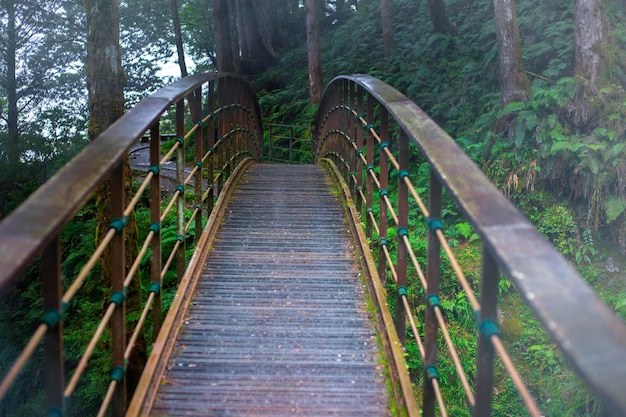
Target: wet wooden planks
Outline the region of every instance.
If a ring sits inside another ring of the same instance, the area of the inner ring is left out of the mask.
[[[331,186],[319,166],[255,165],[247,173],[229,204],[229,209],[205,266],[193,300],[165,372],[152,411],[152,415],[183,416],[389,416],[388,399],[374,327],[365,308],[364,291],[340,201],[333,195]]]

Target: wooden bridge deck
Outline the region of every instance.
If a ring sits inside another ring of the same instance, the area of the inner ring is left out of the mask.
[[[153,400],[150,415],[241,416],[388,416],[388,396],[374,324],[365,305],[365,287],[362,282],[353,244],[344,220],[344,211],[328,180],[317,166],[253,165],[245,175],[233,196],[221,228],[214,242],[184,321]]]

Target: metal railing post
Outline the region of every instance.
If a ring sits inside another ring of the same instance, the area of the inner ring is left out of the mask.
[[[404,241],[404,236],[408,236],[408,188],[406,184],[398,174],[398,203],[397,246],[397,263],[396,268],[397,276],[395,320],[395,325],[399,340],[404,344],[406,336],[406,314],[403,307],[402,294],[406,294],[407,288],[407,277],[408,251]],[[409,155],[409,143],[408,136],[402,131],[399,136],[398,149],[398,160],[401,172],[408,169]]]
[[[61,304],[62,295],[61,284],[61,269],[60,240],[58,235],[47,245],[43,253],[41,267],[44,319],[48,325],[44,341],[45,363],[45,382],[48,410],[58,412],[63,416],[65,411],[64,391],[65,387],[65,378],[63,354],[63,324],[62,317],[64,308]]]
[[[195,160],[198,168],[195,174],[194,185],[195,203],[198,210],[195,220],[195,233],[194,240],[197,244],[202,232],[203,200],[203,194],[202,190],[203,186],[203,162],[202,164],[204,135],[205,129],[202,122],[202,89],[200,86],[196,91],[194,95],[196,99],[194,102],[195,110],[194,114],[198,115],[198,121],[193,121],[199,125],[195,132]]]
[[[112,295],[122,295],[121,300],[114,312],[111,319],[112,345],[112,379],[115,375],[119,379],[115,388],[112,404],[111,413],[112,417],[122,417],[126,409],[126,381],[125,372],[126,366],[125,362],[126,336],[125,316],[126,304],[125,299],[126,289],[124,285],[125,275],[125,230],[123,226],[114,236],[111,243],[111,251]],[[124,170],[123,163],[119,163],[111,175],[111,219],[123,219],[125,202],[124,196],[125,192]]]
[[[160,161],[161,157],[160,148],[160,123],[157,121],[150,130],[150,164],[154,174],[151,180],[150,187],[150,211],[151,227],[154,231],[155,235],[151,242],[150,273],[151,284],[158,286],[159,291],[155,291],[155,298],[152,310],[152,322],[153,326],[152,335],[152,340],[155,340],[160,330],[163,318],[162,315],[162,280],[161,276],[162,268],[162,238],[161,229],[162,225],[160,220],[161,214],[160,210],[161,204],[161,200]]]
[[[478,340],[475,387],[475,399],[476,403],[472,415],[477,417],[480,416],[491,415],[491,407],[493,395],[493,389],[494,377],[493,373],[494,367],[494,348],[490,341],[483,334],[482,330],[485,326],[494,325],[497,321],[497,306],[499,271],[499,267],[490,252],[483,247],[482,274],[480,285],[480,301],[481,307],[479,315],[479,325],[480,333]]]
[[[185,179],[185,147],[184,134],[185,130],[184,121],[185,105],[183,99],[176,104],[176,133],[180,143],[176,151],[176,168],[177,188],[179,192],[177,200],[177,239],[180,243],[177,255],[177,283],[180,283],[186,269],[185,260],[185,187],[184,183]]]
[[[371,239],[372,235],[372,220],[368,214],[373,210],[373,181],[369,171],[373,169],[375,156],[374,153],[374,138],[369,128],[374,119],[374,98],[367,94],[367,117],[368,125],[365,127],[366,131],[366,156],[367,166],[364,175],[365,175],[366,193],[366,236]]]
[[[211,154],[207,159],[206,165],[207,169],[207,185],[210,187],[207,198],[207,209],[209,213],[213,210],[215,194],[214,174],[216,153],[214,146],[217,129],[216,120],[216,116],[213,116],[210,120],[210,124],[207,130],[207,149],[212,150]],[[211,80],[208,86],[208,92],[207,109],[210,114],[214,114],[215,108],[215,91],[216,85],[215,81]]]
[[[442,195],[442,186],[435,173],[431,170],[430,175],[429,198],[429,210],[430,218],[426,219],[429,225],[428,244],[426,275],[428,287],[426,293],[425,331],[424,342],[425,353],[424,364],[423,407],[423,417],[434,417],[436,398],[431,379],[436,376],[437,356],[438,322],[432,307],[439,300],[440,276],[440,243],[435,231],[430,228],[430,224],[435,220],[439,220],[441,215]]]
[[[385,248],[387,244],[388,214],[387,207],[383,198],[382,194],[379,195],[379,228],[380,232],[379,241],[378,272],[383,285],[387,286],[387,262],[385,254]],[[381,146],[379,158],[380,174],[379,178],[380,182],[380,189],[388,190],[388,156]],[[381,106],[380,113],[380,135],[382,143],[387,143],[389,139],[389,117],[387,109]]]

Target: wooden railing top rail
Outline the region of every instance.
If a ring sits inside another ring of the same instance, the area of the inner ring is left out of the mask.
[[[338,103],[336,99],[350,97],[356,108],[352,110],[355,114],[365,110],[367,99],[359,98],[358,104],[353,100],[358,94],[346,84],[355,83],[383,107],[428,161],[434,174],[440,181],[482,239],[486,252],[492,256],[518,290],[524,301],[529,306],[573,367],[610,411],[614,415],[626,415],[626,397],[623,392],[626,378],[626,326],[583,280],[572,266],[503,195],[456,143],[411,100],[387,84],[369,75],[337,76],[328,86],[322,100],[315,125],[318,130],[325,124],[323,109],[333,109],[346,104]]]
[[[207,73],[189,76],[164,88],[144,99],[97,138],[8,217],[0,223],[0,292],[4,291],[22,271],[31,259],[39,253],[60,230],[98,186],[122,160],[136,141],[145,134],[146,130],[156,122],[172,103],[177,102],[203,84],[213,79],[235,77],[229,74],[218,75],[214,73]],[[262,131],[261,120],[258,120],[260,133]]]

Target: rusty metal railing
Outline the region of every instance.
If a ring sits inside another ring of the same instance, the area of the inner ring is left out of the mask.
[[[307,133],[310,127],[299,125],[291,125],[285,124],[271,123],[266,125],[268,137],[268,146],[267,150],[264,154],[269,162],[292,163],[312,163],[312,141],[310,137],[306,137]]]
[[[573,268],[506,199],[446,133],[441,130],[417,105],[384,82],[365,75],[335,77],[325,91],[315,120],[316,159],[324,162],[342,175],[349,187],[357,210],[364,219],[367,236],[374,241],[379,252],[377,268],[368,268],[383,280],[389,273],[394,281],[396,292],[395,328],[400,339],[405,340],[407,320],[421,352],[424,380],[422,391],[422,414],[433,417],[437,404],[441,415],[448,415],[438,385],[437,359],[439,350],[438,339],[441,333],[466,395],[466,402],[476,416],[490,415],[494,388],[494,358],[496,352],[519,392],[530,415],[539,416],[540,412],[531,394],[522,381],[500,338],[496,316],[499,278],[503,271],[575,370],[613,416],[626,415],[626,398],[623,394],[626,380],[626,326],[593,292]],[[448,256],[448,261],[477,317],[478,341],[475,376],[468,376],[451,341],[442,312],[440,296],[441,250]],[[482,272],[477,296],[465,276],[446,239],[441,221],[442,211],[442,193],[445,189],[483,243]],[[428,229],[426,265],[420,265],[408,237],[416,216],[410,216],[409,196],[413,198]],[[428,164],[430,176],[427,208],[412,182],[410,160],[417,155]],[[418,279],[425,295],[421,301],[425,315],[418,318],[407,297],[408,279]],[[388,236],[390,222],[395,226],[396,246]],[[389,185],[389,174],[396,173],[398,187]],[[418,277],[408,277],[409,261]],[[423,319],[423,341],[416,324]],[[380,207],[378,218],[373,208]],[[390,191],[397,188],[397,196]]]
[[[262,127],[257,97],[250,85],[241,78],[228,74],[218,75],[211,73],[190,76],[162,89],[143,100],[102,134],[0,224],[0,294],[6,293],[24,270],[41,256],[41,277],[43,288],[43,310],[41,323],[0,384],[0,402],[41,341],[45,339],[45,374],[48,415],[65,415],[67,401],[75,391],[92,355],[106,332],[111,329],[111,379],[98,415],[105,415],[111,402],[111,416],[122,416],[126,410],[125,375],[126,364],[151,309],[153,336],[157,334],[162,322],[162,280],[169,269],[177,268],[178,282],[185,271],[185,246],[191,230],[195,228],[195,240],[201,236],[204,215],[211,211],[224,182],[240,163],[262,157]],[[63,318],[73,313],[70,304],[86,281],[96,279],[94,269],[105,250],[111,250],[111,268],[113,272],[111,294],[103,319],[85,349],[84,355],[74,370],[66,370],[63,349]],[[77,277],[62,277],[61,236],[64,227],[106,180],[111,186],[111,226]],[[134,330],[126,331],[125,296],[140,263],[150,250],[150,294]],[[150,137],[149,156],[150,166],[131,201],[125,202],[123,162],[131,148],[147,131]],[[128,217],[142,201],[149,201],[151,222],[138,256],[132,265],[124,265],[125,229]],[[168,152],[161,151],[161,118],[172,109],[175,113],[176,138]],[[176,217],[176,242],[170,254],[162,254],[161,226],[171,213]],[[174,159],[177,184],[169,200],[162,199],[160,170]],[[194,153],[193,163],[187,163],[185,155],[190,143]],[[71,282],[67,291],[62,292],[62,280]],[[64,383],[69,371],[73,373],[69,383]],[[186,114],[196,117],[192,121]]]

